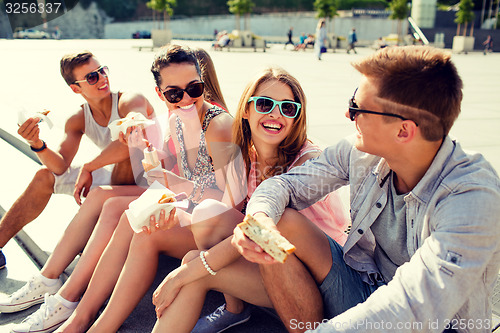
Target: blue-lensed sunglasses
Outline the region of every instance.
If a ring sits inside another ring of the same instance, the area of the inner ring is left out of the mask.
[[[281,113],[284,117],[291,118],[295,118],[298,114],[298,113],[301,108],[301,104],[296,102],[288,101],[277,101],[271,98],[267,97],[258,96],[254,96],[249,98],[248,103],[254,102],[255,111],[261,114],[268,114],[278,105]]]

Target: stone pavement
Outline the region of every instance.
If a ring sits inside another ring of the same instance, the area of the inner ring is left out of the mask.
[[[16,111],[21,107],[38,110],[43,108],[50,109],[55,125],[54,130],[43,129],[42,135],[50,146],[55,146],[59,142],[65,117],[84,101],[68,88],[59,74],[59,59],[63,54],[81,49],[89,49],[111,70],[110,79],[112,89],[140,91],[151,101],[158,113],[165,112],[166,108],[155,94],[152,76],[149,70],[154,52],[137,50],[134,46],[149,45],[149,40],[0,40],[1,60],[0,70],[2,74],[0,108],[2,120],[1,127],[16,136]],[[357,55],[347,55],[343,49],[325,54],[322,61],[317,61],[311,50],[304,52],[294,52],[283,49],[282,45],[272,45],[265,53],[233,49],[229,52],[210,52],[215,64],[223,92],[230,112],[234,111],[244,87],[261,68],[271,65],[280,65],[297,77],[305,90],[308,101],[308,127],[310,138],[323,147],[353,132],[355,127],[344,115],[347,103],[358,83],[359,76],[348,63],[374,51],[366,48],[359,48]],[[500,69],[499,65],[500,54],[490,54],[486,56],[479,52],[466,55],[452,55],[464,82],[464,98],[461,114],[451,133],[460,139],[464,147],[483,153],[496,169],[500,171]],[[46,211],[33,223],[24,228],[44,252],[52,251],[67,224],[78,208],[71,197],[56,194],[50,201]],[[0,139],[0,150],[2,154],[1,175],[0,206],[6,210],[22,192],[37,169],[37,165]],[[7,294],[19,288],[37,269],[15,242],[11,241],[4,249],[8,264],[7,269],[0,270],[0,294]],[[154,323],[154,315],[149,293],[143,300],[140,306],[119,332],[143,332]],[[284,332],[282,326],[274,319],[258,309],[249,323],[227,332]],[[0,314],[0,333],[8,332],[9,328],[38,307],[16,314]],[[162,258],[164,269],[158,275],[156,285],[178,262]],[[204,311],[212,310],[223,301],[220,295],[213,293]],[[210,50],[210,42],[178,42]],[[96,149],[87,142],[83,142],[83,152],[95,154]],[[85,161],[84,156],[78,154],[75,161]]]

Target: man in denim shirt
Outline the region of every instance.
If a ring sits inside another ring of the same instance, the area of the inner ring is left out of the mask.
[[[490,296],[500,267],[500,180],[490,164],[479,154],[465,153],[457,142],[447,135],[459,114],[462,97],[462,82],[448,53],[438,49],[420,46],[383,49],[352,65],[364,76],[351,101],[347,116],[356,123],[357,135],[325,150],[319,157],[293,169],[289,173],[268,179],[258,187],[248,204],[247,213],[261,217],[291,241],[298,249],[282,264],[277,264],[236,227],[233,244],[247,260],[259,263],[266,290],[275,308],[289,331],[342,332],[378,331],[407,332],[490,332],[492,328]],[[343,248],[318,230],[297,211],[309,206],[330,192],[344,185],[350,185],[351,231]]]

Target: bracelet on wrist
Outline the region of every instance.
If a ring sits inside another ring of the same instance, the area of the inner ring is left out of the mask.
[[[41,152],[47,148],[47,146],[45,142],[46,141],[41,140],[42,142],[42,147],[38,148],[35,148],[31,146],[30,147],[32,151],[37,153],[40,152]]]
[[[205,255],[206,251],[201,251],[200,254],[200,258],[204,266],[209,273],[210,274],[214,276],[218,273],[212,269],[208,264],[206,260]]]

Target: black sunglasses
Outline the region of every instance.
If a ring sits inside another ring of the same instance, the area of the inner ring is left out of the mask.
[[[172,88],[164,91],[160,90],[169,103],[176,103],[180,102],[183,98],[185,92],[192,98],[198,98],[203,94],[204,90],[204,82],[200,81],[202,82],[198,82],[190,83],[185,89],[177,88]]]
[[[86,75],[84,80],[78,80],[73,82],[73,83],[77,83],[86,82],[90,85],[95,85],[99,80],[99,75],[101,75],[105,77],[107,77],[109,73],[109,70],[107,66],[101,66],[96,70],[91,72]]]
[[[298,114],[298,113],[301,108],[301,104],[296,102],[288,101],[277,101],[268,97],[254,96],[249,98],[248,103],[254,101],[254,107],[256,112],[263,114],[268,114],[274,109],[277,104],[281,113],[284,117],[291,118],[295,118]]]
[[[409,119],[397,114],[380,112],[361,109],[359,107],[356,103],[355,100],[355,95],[357,91],[357,87],[352,97],[350,98],[349,103],[349,117],[351,121],[354,121],[357,113],[364,113],[380,115],[393,117],[398,118],[402,120],[411,120]],[[417,127],[418,125],[416,122],[412,120],[416,125]]]

